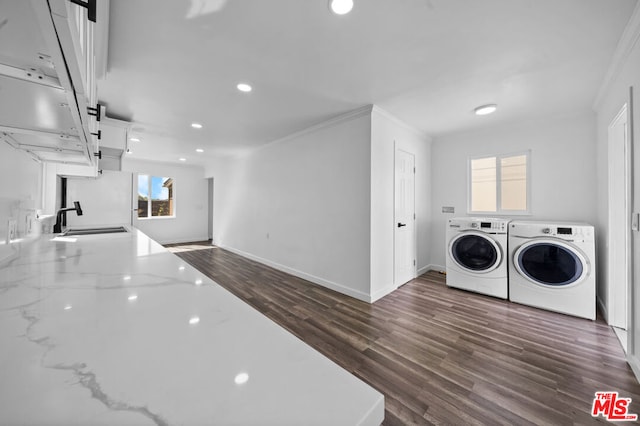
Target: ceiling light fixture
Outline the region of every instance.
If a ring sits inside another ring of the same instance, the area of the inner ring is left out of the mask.
[[[195,123],[195,122],[191,124],[191,127],[197,129],[201,129],[203,127],[202,124],[198,123]]]
[[[185,162],[186,160],[186,158],[179,158],[179,161]]]
[[[348,13],[352,10],[353,6],[353,0],[330,0],[330,8],[332,12],[338,15],[343,15]]]
[[[240,385],[244,384],[249,380],[249,376],[248,373],[244,372],[242,372],[235,376],[234,381],[236,384]]]
[[[252,87],[249,84],[245,83],[240,83],[238,84],[237,85],[237,89],[240,91],[247,93],[252,91]]]
[[[203,149],[199,148],[195,150],[197,151],[195,152],[202,153],[205,151]]]
[[[140,139],[136,137],[132,137],[131,139],[130,137],[130,141],[135,142],[140,142]]]
[[[474,111],[476,115],[487,115],[492,113],[496,111],[497,109],[497,105],[495,104],[486,104],[488,105],[483,105],[475,108]]]

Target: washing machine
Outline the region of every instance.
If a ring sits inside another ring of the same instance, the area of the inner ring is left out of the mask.
[[[557,223],[514,221],[509,224],[509,299],[514,302],[594,320],[596,316],[595,232],[592,225],[581,223]]]
[[[505,299],[508,297],[508,275],[507,258],[508,226],[509,220],[500,218],[485,218],[464,217],[449,219],[447,223],[446,238],[447,243],[446,270],[446,282],[447,286],[471,291]]]

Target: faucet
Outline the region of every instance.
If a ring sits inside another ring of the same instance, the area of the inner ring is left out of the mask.
[[[57,217],[56,222],[53,229],[53,233],[62,233],[62,218],[63,212],[65,215],[67,211],[71,211],[75,210],[78,216],[82,216],[83,214],[79,201],[74,201],[74,207],[68,208],[63,208],[57,211]]]

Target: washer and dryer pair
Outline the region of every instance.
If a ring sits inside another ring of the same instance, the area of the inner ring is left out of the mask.
[[[518,303],[590,319],[595,319],[595,239],[593,226],[581,223],[548,223],[528,221],[512,221],[502,218],[480,218],[466,217],[449,219],[447,229],[447,254],[446,261],[447,285],[513,301]]]

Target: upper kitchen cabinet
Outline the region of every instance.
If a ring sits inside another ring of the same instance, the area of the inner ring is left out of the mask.
[[[100,124],[101,138],[99,143],[100,147],[99,170],[112,170],[121,171],[122,157],[127,147],[128,134],[130,127],[130,123],[128,122],[107,117],[105,108],[102,106],[101,120]]]
[[[32,0],[28,1],[0,1],[0,138],[16,148],[29,152],[36,160],[88,166],[90,170],[98,168],[95,154],[98,149],[98,128],[99,110],[97,106],[96,75],[103,76],[106,68],[106,42],[108,35],[108,1],[102,0],[85,2],[81,0]]]

